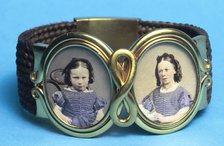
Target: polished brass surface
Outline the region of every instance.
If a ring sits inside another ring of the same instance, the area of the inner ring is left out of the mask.
[[[138,23],[139,19],[126,19],[106,18],[83,18],[81,19],[76,19],[77,25],[77,31],[80,32],[84,32],[92,35],[100,39],[110,46],[114,51],[120,48],[129,48],[134,42],[137,38],[138,32]]]
[[[137,115],[137,111],[136,106],[134,102],[133,96],[131,96],[129,92],[132,86],[134,79],[136,71],[136,63],[134,55],[128,50],[124,49],[120,49],[118,50],[112,54],[110,66],[116,83],[119,88],[119,90],[114,99],[111,105],[110,115],[116,125],[123,127],[125,127],[129,126],[134,123]],[[121,105],[125,105],[126,108],[128,113],[128,117],[126,118],[120,118],[120,114],[119,110]],[[120,57],[121,58],[126,58],[122,61],[124,62],[119,62]],[[128,67],[126,69],[125,65],[126,66]],[[125,104],[122,103],[127,103]]]

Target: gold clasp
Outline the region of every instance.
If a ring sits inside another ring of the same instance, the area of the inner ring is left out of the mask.
[[[128,48],[134,43],[138,36],[138,23],[140,19],[131,19],[103,18],[80,18],[75,20],[77,23],[77,31],[80,32],[84,32],[93,35],[98,38],[102,40],[107,44],[115,51],[119,48]]]

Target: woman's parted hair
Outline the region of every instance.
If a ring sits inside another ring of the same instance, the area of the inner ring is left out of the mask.
[[[173,54],[164,53],[163,55],[157,57],[157,62],[155,71],[155,75],[157,80],[157,86],[160,86],[161,84],[158,72],[158,65],[162,60],[167,61],[173,64],[174,66],[174,70],[175,68],[176,74],[174,76],[174,81],[176,82],[180,82],[182,78],[182,72],[181,67],[178,60],[176,60]]]
[[[93,68],[91,64],[88,60],[81,58],[72,58],[72,59],[67,65],[64,69],[62,74],[64,74],[64,83],[70,86],[72,86],[72,84],[70,78],[70,73],[72,69],[75,69],[81,66],[82,67],[87,68],[89,72],[89,84],[93,83],[94,81],[94,75]]]

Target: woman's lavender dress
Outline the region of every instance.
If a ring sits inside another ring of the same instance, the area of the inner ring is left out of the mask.
[[[154,110],[159,113],[165,116],[168,116],[175,115],[181,108],[186,107],[190,107],[192,104],[192,99],[188,91],[182,87],[180,86],[179,86],[173,91],[165,93],[161,93],[160,91],[160,87],[159,87],[155,89],[147,96],[143,99],[142,104],[144,108],[150,111],[150,112]]]

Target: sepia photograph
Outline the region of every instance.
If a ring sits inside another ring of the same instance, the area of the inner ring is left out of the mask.
[[[74,126],[78,128],[88,128],[97,124],[104,117],[108,110],[112,93],[112,88],[110,82],[111,81],[110,76],[105,64],[99,59],[97,55],[83,47],[79,46],[69,47],[60,52],[55,56],[50,65],[48,70],[46,82],[47,82],[47,87],[46,87],[48,99],[50,101],[50,105],[55,114],[64,122],[70,125]]]
[[[148,120],[159,123],[171,123],[179,120],[185,116],[190,110],[194,103],[196,96],[197,86],[197,78],[195,66],[193,61],[191,57],[187,51],[183,47],[173,43],[161,43],[154,46],[147,51],[138,62],[138,67],[135,81],[133,86],[135,95],[140,111],[146,116]]]

